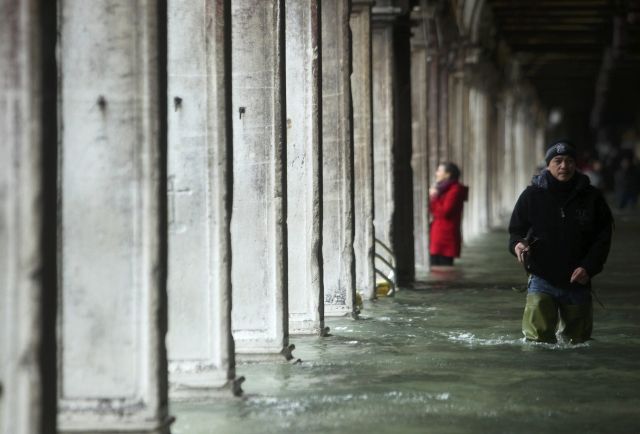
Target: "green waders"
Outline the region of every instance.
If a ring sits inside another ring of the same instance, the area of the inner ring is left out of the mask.
[[[578,305],[565,304],[557,302],[552,296],[544,293],[528,293],[522,321],[523,334],[527,340],[551,343],[556,343],[556,332],[560,319],[564,326],[560,332],[573,343],[580,343],[589,340],[592,332],[593,317],[592,302]]]

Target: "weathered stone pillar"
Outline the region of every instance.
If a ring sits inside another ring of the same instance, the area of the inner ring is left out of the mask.
[[[383,242],[388,248],[393,248],[393,221],[395,209],[394,180],[395,155],[394,150],[395,143],[394,110],[395,77],[394,58],[394,22],[400,12],[400,8],[386,7],[373,7],[373,31],[372,35],[373,55],[373,115],[374,165],[375,217],[374,221],[376,238]]]
[[[411,22],[405,10],[394,26],[393,46],[394,56],[394,79],[395,83],[394,96],[394,170],[394,202],[392,248],[396,257],[397,280],[399,286],[410,284],[415,278],[415,263],[414,246],[413,179],[411,164],[412,141],[411,134],[412,129],[411,100],[412,87],[411,74],[411,46],[410,42],[411,28]]]
[[[55,312],[56,292],[55,263],[55,150],[57,146],[55,96],[55,9],[35,1],[0,0],[0,132],[0,280],[0,434],[29,433],[56,433],[56,409]]]
[[[487,189],[488,227],[492,229],[502,227],[503,223],[501,217],[500,198],[500,194],[502,178],[500,178],[500,170],[498,162],[498,157],[501,147],[500,141],[501,133],[499,118],[499,106],[500,96],[497,83],[491,89],[487,95],[488,100],[487,105],[487,157],[488,184]]]
[[[411,163],[411,121],[410,34],[409,21],[401,8],[390,6],[387,3],[373,8],[373,80],[374,114],[375,215],[376,237],[391,249],[396,267],[396,279],[400,285],[413,281],[415,268],[414,256],[413,243],[413,201]],[[380,252],[384,256],[389,256],[381,248]]]
[[[61,126],[59,200],[60,302],[59,339],[62,349],[59,363],[60,431],[65,432],[100,433],[107,432],[168,433],[167,376],[165,337],[167,327],[166,308],[166,138],[164,120],[166,110],[166,76],[163,39],[166,10],[157,1],[131,2],[60,0],[58,4],[60,20],[59,67]]]
[[[353,247],[354,237],[354,202],[353,151],[350,75],[351,46],[349,34],[350,0],[332,0],[322,2],[321,12],[322,42],[322,104],[323,122],[322,126],[323,150],[323,241],[325,304],[325,314],[330,316],[355,314],[355,259]]]
[[[492,202],[494,203],[492,220],[498,224],[504,224],[507,218],[508,203],[506,189],[506,179],[507,160],[506,119],[506,93],[501,89],[499,93],[495,98],[496,112],[495,143],[496,141],[494,161],[495,173],[492,190],[493,194]],[[510,205],[512,208],[515,203]]]
[[[371,8],[374,2],[370,0],[354,0],[352,4],[350,23],[352,38],[352,66],[351,85],[353,101],[353,120],[355,201],[355,235],[354,246],[356,262],[356,287],[366,300],[375,298],[375,278],[374,257],[375,249],[374,210],[374,185],[372,95]]]
[[[169,133],[168,176],[169,273],[168,277],[169,311],[168,356],[172,398],[207,397],[226,386],[239,393],[238,385],[234,381],[234,350],[231,332],[231,264],[230,233],[231,172],[229,167],[231,143],[230,82],[230,64],[228,54],[230,39],[230,0],[197,3],[169,2],[168,25],[168,91],[170,106],[168,111]]]
[[[439,162],[447,161],[451,158],[450,153],[450,140],[449,133],[450,115],[449,106],[450,100],[449,96],[450,92],[449,66],[446,54],[449,48],[445,46],[441,51],[443,55],[439,57],[438,73],[439,83],[438,101],[439,115],[439,123],[438,134],[439,132],[438,148]]]
[[[427,29],[427,65],[428,70],[427,74],[428,82],[427,86],[428,92],[427,110],[428,122],[427,126],[428,132],[428,164],[430,173],[435,173],[436,168],[442,158],[440,154],[440,143],[441,139],[440,130],[441,117],[447,116],[442,111],[440,107],[441,102],[440,69],[441,71],[440,57],[437,45],[437,39],[436,24],[434,19],[430,19],[426,21]],[[434,177],[430,174],[430,183],[434,182]]]
[[[466,161],[468,156],[465,152],[466,132],[465,127],[467,119],[468,109],[468,99],[467,90],[464,81],[464,71],[459,67],[457,70],[449,74],[449,129],[449,152],[448,159],[459,166],[464,178],[466,170]]]
[[[288,359],[288,315],[287,282],[285,115],[284,0],[255,1],[251,0],[237,0],[232,2],[232,97],[233,135],[233,214],[231,226],[233,263],[232,270],[233,303],[232,324],[237,353],[245,355],[277,355],[283,352]]]
[[[485,91],[478,85],[469,87],[469,106],[468,139],[469,145],[467,151],[469,157],[466,170],[467,174],[466,178],[470,188],[469,200],[465,210],[465,218],[468,223],[465,234],[466,239],[470,239],[488,229],[488,199],[489,177],[487,130],[488,126],[487,105],[487,99]],[[476,80],[481,81],[482,77],[478,76]]]
[[[324,330],[324,303],[322,265],[322,174],[321,134],[320,33],[319,0],[300,0],[287,3],[286,10],[287,134],[287,191],[289,322],[289,333],[294,334],[318,334]]]
[[[512,209],[519,194],[517,176],[514,176],[516,160],[515,156],[516,152],[516,139],[514,134],[516,121],[515,111],[515,105],[513,89],[506,89],[503,102],[504,106],[504,157],[502,160],[503,166],[502,170],[505,175],[504,191],[505,193],[503,197],[504,205],[508,210],[510,203]]]
[[[428,47],[420,35],[412,37],[411,54],[412,106],[412,151],[411,164],[413,176],[414,230],[414,246],[416,274],[423,277],[428,271],[429,267],[428,235],[429,229],[429,179],[431,171],[429,164],[429,129],[431,122],[428,115],[429,78],[427,56],[428,58]]]
[[[528,121],[527,110],[527,105],[519,95],[516,101],[515,114],[514,119],[515,123],[514,128],[514,142],[515,146],[514,153],[515,163],[513,167],[514,177],[516,180],[514,195],[514,200],[529,183],[532,174],[528,170],[529,167],[527,147],[529,139],[527,125]]]

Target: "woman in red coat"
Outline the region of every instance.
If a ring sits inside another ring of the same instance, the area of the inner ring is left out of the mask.
[[[453,259],[460,256],[462,238],[461,231],[461,224],[463,209],[463,202],[467,200],[469,188],[459,183],[460,170],[454,163],[448,162],[439,165],[435,174],[436,178],[436,185],[429,190],[430,199],[429,208],[431,219],[429,245],[430,265],[453,265]]]

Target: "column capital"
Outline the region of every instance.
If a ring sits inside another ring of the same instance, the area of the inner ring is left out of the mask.
[[[352,7],[368,7],[368,6],[372,7],[375,5],[376,1],[374,0],[352,0]]]
[[[351,4],[351,13],[360,13],[366,11],[371,11],[373,8],[376,2],[373,0],[353,0]]]
[[[398,17],[402,15],[403,9],[399,7],[389,6],[372,6],[372,21],[375,26],[380,27],[388,26],[394,24]]]

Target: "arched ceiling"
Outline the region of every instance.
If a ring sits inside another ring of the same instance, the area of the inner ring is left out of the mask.
[[[593,127],[599,127],[606,124],[629,124],[638,122],[640,110],[640,1],[634,0],[486,0],[485,5],[491,9],[498,38],[504,41],[513,55],[521,64],[521,74],[534,85],[543,104],[548,108],[561,108],[565,115]]]

